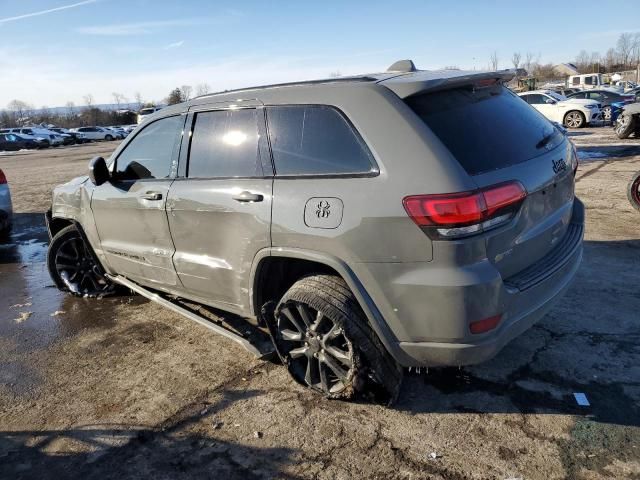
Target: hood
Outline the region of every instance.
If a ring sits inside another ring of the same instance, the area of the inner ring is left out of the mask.
[[[74,178],[66,183],[61,185],[61,186],[66,187],[77,186],[82,184],[86,182],[89,178],[89,177],[85,175],[86,176],[81,176]]]
[[[626,113],[633,114],[640,114],[640,103],[635,103],[631,104],[628,104],[623,107],[623,111]]]

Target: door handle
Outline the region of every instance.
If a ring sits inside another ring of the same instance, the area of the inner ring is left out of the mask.
[[[163,196],[162,193],[158,192],[152,192],[150,191],[145,193],[140,196],[141,199],[155,201],[162,200]]]
[[[233,199],[239,202],[260,202],[264,199],[263,195],[250,192],[251,191],[243,191],[238,194],[232,196]]]

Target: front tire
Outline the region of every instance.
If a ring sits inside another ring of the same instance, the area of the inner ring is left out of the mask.
[[[371,328],[355,297],[341,277],[329,275],[314,275],[299,280],[286,292],[275,309],[275,330],[274,341],[278,354],[294,380],[331,399],[350,399],[359,393],[385,403],[391,403],[397,399],[402,379],[402,370],[388,353]]]
[[[602,112],[603,120],[606,122],[610,122],[612,118],[612,107],[610,106],[605,106],[604,108],[603,106]]]
[[[108,135],[105,136],[105,140],[110,141],[111,141],[115,138],[113,136],[108,134]]]
[[[627,189],[627,196],[630,203],[634,208],[640,211],[640,171],[637,171],[628,184]]]
[[[619,139],[625,139],[629,137],[633,133],[635,129],[635,125],[636,121],[632,115],[621,114],[618,118],[614,126],[614,130]]]
[[[571,111],[566,114],[564,118],[563,125],[567,128],[581,128],[586,123],[585,117],[583,113],[578,111]]]
[[[92,252],[75,225],[70,225],[59,231],[53,238],[50,244],[47,255],[47,264],[50,275],[59,290],[65,291],[77,296],[97,297],[112,294],[115,289],[113,284],[105,277],[101,267],[95,260]]]

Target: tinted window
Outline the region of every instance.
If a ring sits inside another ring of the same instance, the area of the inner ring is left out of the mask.
[[[170,176],[174,148],[182,130],[184,117],[174,116],[161,119],[146,125],[132,140],[118,157],[116,161],[116,178],[131,180],[153,178],[162,179]]]
[[[593,81],[592,82],[593,78],[594,77],[585,77],[584,82],[587,85],[592,85]]]
[[[371,156],[364,143],[344,117],[335,108],[324,106],[280,106],[267,108],[267,114],[272,151],[277,175],[350,174],[367,173],[374,170]]]
[[[571,95],[570,98],[586,99],[586,93],[582,92],[578,93],[576,93]]]
[[[602,94],[595,92],[591,92],[588,94],[588,98],[591,99],[601,101],[603,100],[603,98]]]
[[[575,85],[580,85],[580,78],[578,77],[574,77],[572,80],[572,84]]]
[[[192,178],[231,177],[247,177],[262,176],[262,170],[259,152],[259,141],[257,117],[257,111],[253,109],[229,110],[197,113],[191,143],[189,159],[188,176]]]
[[[545,96],[538,94],[531,94],[530,96],[529,94],[527,99],[528,103],[533,105],[536,104],[545,104],[545,100],[546,100]]]
[[[545,144],[550,147],[563,140],[563,136],[553,125],[534,109],[528,106],[515,95],[499,84],[484,88],[460,88],[424,94],[407,100],[408,104],[423,120],[457,159],[470,175],[502,168],[523,162],[546,152],[542,147],[541,140],[549,135],[553,135],[552,139]]]

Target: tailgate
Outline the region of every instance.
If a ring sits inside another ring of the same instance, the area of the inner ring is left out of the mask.
[[[523,163],[473,177],[479,187],[489,186],[505,181],[516,180],[520,181],[528,193],[517,216],[507,226],[486,233],[487,258],[496,266],[503,278],[507,278],[523,270],[538,261],[559,245],[565,235],[572,216],[574,193],[574,176],[571,168],[573,151],[570,142],[567,140],[558,147],[538,157]]]

